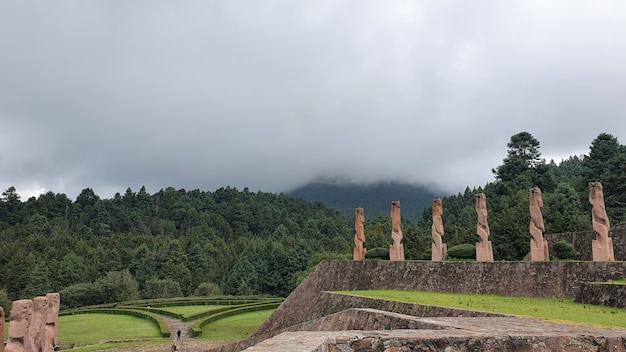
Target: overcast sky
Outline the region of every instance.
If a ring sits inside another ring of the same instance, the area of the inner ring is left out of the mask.
[[[58,1],[0,0],[0,189],[15,186],[23,199],[49,191],[64,193],[73,199],[87,186],[104,198],[146,185],[149,194],[169,186],[210,191],[226,186],[271,192],[286,191],[320,177],[343,177],[359,182],[398,180],[431,185],[449,194],[493,181],[491,169],[501,164],[511,135],[527,130],[540,141],[543,157],[560,161],[563,157],[587,153],[592,140],[604,131],[626,144],[626,1],[558,1],[370,1],[314,0],[292,1],[184,1],[80,0]]]

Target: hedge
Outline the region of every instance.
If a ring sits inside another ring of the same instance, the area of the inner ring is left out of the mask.
[[[76,309],[71,311],[63,312],[58,313],[61,316],[65,315],[86,314],[95,313],[128,315],[137,317],[148,320],[154,322],[158,326],[160,333],[161,337],[167,338],[171,337],[171,333],[167,325],[160,315],[157,314],[138,309],[134,309],[126,308],[128,309],[118,308],[91,308],[89,309]]]
[[[466,259],[475,258],[476,252],[475,246],[473,244],[469,244],[465,243],[466,244],[460,244],[449,248],[447,252],[449,257],[461,259]]]
[[[281,304],[277,302],[275,303],[265,303],[253,305],[249,305],[241,307],[235,307],[219,312],[212,311],[211,313],[215,313],[195,323],[192,327],[192,337],[197,337],[202,335],[202,328],[208,324],[217,320],[231,316],[244,313],[271,309],[275,309]]]

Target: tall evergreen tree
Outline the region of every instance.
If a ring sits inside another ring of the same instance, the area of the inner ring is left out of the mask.
[[[27,297],[32,297],[41,296],[51,292],[52,287],[51,284],[50,273],[46,264],[41,260],[33,269],[31,273],[27,284],[22,295],[22,296]]]
[[[144,290],[146,281],[157,278],[156,263],[155,259],[149,247],[145,243],[142,244],[134,251],[132,260],[129,267],[130,271],[137,283],[140,291]]]
[[[541,157],[539,141],[533,137],[530,133],[525,131],[513,135],[507,145],[508,149],[507,153],[507,157],[503,160],[503,164],[492,170],[497,180],[504,181],[516,181],[521,175],[525,175],[528,170],[546,162]]]

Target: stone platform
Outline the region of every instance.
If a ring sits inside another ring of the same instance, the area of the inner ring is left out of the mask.
[[[536,319],[510,317],[449,317],[423,318],[368,309],[351,309],[335,314],[325,322],[318,322],[318,331],[307,331],[285,332],[244,350],[250,352],[290,351],[295,352],[327,352],[379,351],[383,352],[412,351],[580,351],[626,351],[626,329],[603,329],[585,325],[554,323]],[[342,328],[356,322],[357,327],[366,325],[372,330],[343,330]],[[405,328],[387,330],[388,324],[400,326]]]

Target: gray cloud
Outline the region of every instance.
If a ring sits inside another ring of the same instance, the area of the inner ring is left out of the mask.
[[[491,169],[502,162],[510,136],[526,129],[541,142],[544,157],[560,158],[587,152],[592,139],[606,131],[626,143],[626,36],[626,5],[619,1],[571,2],[520,1],[436,2],[386,1],[296,1],[240,2],[218,1],[122,1],[6,2],[0,15],[0,139],[0,189],[15,185],[21,194],[51,190],[73,197],[88,186],[104,197],[146,185],[150,193],[167,186],[211,190],[228,185],[278,193],[321,176],[344,176],[360,182],[391,179],[430,184],[448,192],[459,192],[466,186],[480,186],[492,180]]]

